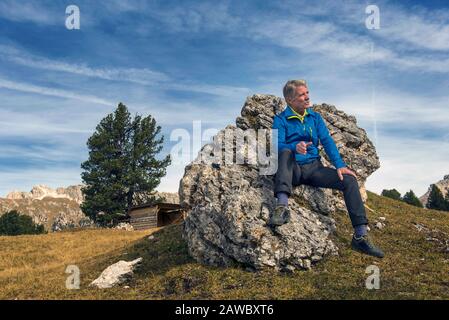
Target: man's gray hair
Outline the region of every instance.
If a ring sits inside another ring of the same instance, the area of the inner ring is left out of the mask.
[[[290,99],[290,100],[295,98],[296,92],[296,88],[302,86],[308,87],[307,86],[307,84],[305,80],[299,79],[301,80],[288,80],[283,89],[283,93],[284,97],[285,100]]]

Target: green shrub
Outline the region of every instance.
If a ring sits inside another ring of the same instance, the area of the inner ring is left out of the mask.
[[[381,194],[382,196],[391,198],[392,199],[401,201],[401,194],[395,189],[388,190],[384,189]]]
[[[35,234],[40,234],[45,233],[44,226],[42,225],[35,224],[30,216],[23,215],[16,211],[15,209],[4,214],[0,218],[0,235],[12,235]]]

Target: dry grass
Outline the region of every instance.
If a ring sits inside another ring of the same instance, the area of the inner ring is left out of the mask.
[[[426,240],[427,232],[417,230],[412,223],[418,223],[431,229],[439,229],[437,236],[446,241],[449,234],[449,213],[415,208],[403,203],[369,193],[368,206],[375,211],[369,213],[370,222],[381,216],[386,217],[386,226],[383,230],[372,229],[371,236],[386,252],[386,257],[381,260],[365,256],[350,250],[351,226],[345,213],[336,214],[338,229],[335,240],[340,249],[340,256],[330,257],[320,262],[310,271],[298,271],[291,274],[280,274],[267,271],[253,273],[237,268],[217,268],[198,265],[188,255],[186,245],[181,236],[181,224],[154,231],[154,240],[149,240],[147,235],[153,231],[141,232],[132,232],[109,230],[90,230],[33,236],[9,237],[0,237],[0,297],[6,299],[216,299],[449,299],[449,255],[437,242]],[[143,257],[143,263],[128,288],[121,287],[104,290],[88,288],[88,283],[97,277],[106,266],[121,259],[131,260],[137,257]],[[77,264],[81,271],[81,290],[67,290],[65,286],[65,267],[69,264]],[[378,291],[365,289],[366,267],[373,264],[378,265],[381,273],[381,287]]]
[[[59,293],[65,293],[65,280],[68,275],[64,273],[66,268],[70,264],[78,265],[81,270],[81,275],[83,279],[83,271],[91,270],[101,266],[110,256],[114,257],[117,252],[121,252],[138,240],[155,230],[142,232],[130,232],[118,230],[91,229],[68,232],[54,233],[39,236],[33,235],[10,237],[4,236],[0,237],[0,246],[2,250],[0,254],[0,298],[37,298],[42,299],[59,297]]]

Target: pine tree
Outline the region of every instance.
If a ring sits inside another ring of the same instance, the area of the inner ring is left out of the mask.
[[[397,200],[401,200],[401,195],[396,189],[392,189],[390,190],[384,189],[381,194],[382,196],[391,198],[392,199]]]
[[[89,159],[80,165],[84,171],[81,175],[85,185],[82,189],[85,199],[81,207],[83,212],[101,225],[113,225],[125,217],[127,213],[127,209],[139,201],[137,194],[146,194],[145,200],[157,201],[154,190],[159,184],[161,179],[166,173],[166,168],[171,162],[169,155],[161,160],[156,159],[156,155],[163,149],[163,137],[158,138],[161,129],[150,115],[143,118],[137,114],[133,120],[125,104],[120,103],[115,111],[102,119],[93,135],[88,139]]]
[[[409,190],[411,191],[405,193],[402,199],[405,202],[411,205],[416,206],[422,208],[423,206],[421,202],[416,196],[412,190]]]
[[[431,185],[431,190],[426,206],[428,209],[443,210],[448,210],[447,205],[447,203],[438,187],[434,184]]]

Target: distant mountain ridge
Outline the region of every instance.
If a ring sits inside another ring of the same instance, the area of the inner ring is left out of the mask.
[[[10,192],[6,195],[6,199],[16,200],[25,199],[43,200],[45,198],[65,198],[76,202],[80,204],[84,201],[84,197],[81,190],[83,186],[82,184],[76,185],[72,185],[65,188],[63,187],[59,187],[55,189],[42,184],[40,184],[32,187],[31,191],[27,192],[14,190]],[[177,193],[165,192],[157,192],[157,195],[164,198],[165,202],[174,203],[179,203],[179,199]]]
[[[89,226],[94,223],[81,211],[80,206],[84,199],[81,189],[83,186],[82,184],[65,187],[59,187],[54,189],[45,185],[40,184],[32,187],[29,192],[19,191],[13,191],[8,193],[5,198],[0,198],[0,216],[5,213],[12,210],[16,210],[31,217],[35,223],[44,225],[46,231],[59,231],[64,229]],[[165,202],[174,203],[179,203],[179,198],[177,193],[163,192],[158,192],[159,196],[165,198]]]
[[[85,226],[91,224],[90,219],[81,211],[79,203],[72,199],[65,197],[48,197],[48,196],[41,199],[27,198],[10,199],[0,198],[0,216],[5,213],[14,210],[31,217],[35,223],[44,225],[45,229],[48,231],[57,231],[69,228]]]
[[[34,186],[30,192],[16,191],[11,192],[6,195],[6,199],[11,199],[15,200],[22,199],[31,199],[42,200],[47,197],[54,198],[64,198],[72,200],[80,204],[83,202],[84,198],[81,189],[83,185],[75,185],[69,186],[65,188],[61,187],[53,189],[45,185],[38,185]]]

